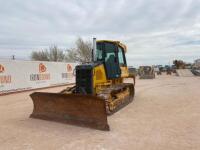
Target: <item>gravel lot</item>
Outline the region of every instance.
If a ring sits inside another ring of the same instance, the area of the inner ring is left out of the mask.
[[[29,96],[30,92],[19,93],[0,97],[0,149],[5,150],[37,150],[41,149],[52,150],[68,150],[76,149],[97,150],[101,149],[104,150],[109,149],[118,150],[116,149],[124,150],[128,149],[141,150],[179,150],[200,149],[200,78],[196,77],[180,77],[163,75],[151,80],[141,80],[137,79],[136,88],[136,95],[134,101],[126,107],[119,111],[113,115],[108,117],[108,122],[112,131],[107,132],[59,123],[28,118],[32,111],[33,104]],[[55,88],[42,90],[40,91],[57,92],[63,89],[63,87]]]

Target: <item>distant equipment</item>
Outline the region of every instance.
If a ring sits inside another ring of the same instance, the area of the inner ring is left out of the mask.
[[[196,76],[200,76],[200,59],[198,59],[194,61],[194,64],[191,70],[194,75]]]
[[[142,79],[154,79],[155,78],[155,74],[154,70],[152,66],[140,66],[139,69],[139,78]]]
[[[155,73],[158,75],[161,75],[162,73],[161,67],[163,66],[159,65],[158,66],[154,66],[154,68],[153,68]]]
[[[174,60],[173,63],[176,67],[176,69],[185,69],[186,63],[181,60]]]
[[[138,73],[136,68],[132,67],[128,67],[128,70],[130,75],[137,76]]]

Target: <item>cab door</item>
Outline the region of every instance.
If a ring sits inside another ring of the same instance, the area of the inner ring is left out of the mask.
[[[118,59],[121,72],[121,77],[128,77],[129,75],[126,61],[125,52],[123,48],[119,46],[118,47]]]
[[[105,42],[104,45],[104,62],[106,73],[108,79],[113,79],[121,77],[121,70],[119,65],[118,56],[118,48],[116,44],[115,43]]]

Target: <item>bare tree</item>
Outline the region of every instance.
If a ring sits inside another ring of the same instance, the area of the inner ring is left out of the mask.
[[[65,56],[65,55],[62,50],[60,50],[56,47],[58,46],[54,46],[50,47],[49,53],[49,57],[50,61],[58,61],[56,62],[60,61],[59,62],[64,60]]]
[[[50,61],[49,58],[49,52],[47,50],[44,50],[40,51],[33,51],[31,54],[31,58],[32,60],[45,61]]]
[[[82,62],[80,63],[90,62],[92,59],[92,43],[88,41],[83,41],[83,39],[79,38],[78,38],[75,43],[75,47],[67,50],[67,54],[65,55],[63,51],[57,48],[59,47],[55,46],[51,46],[49,49],[38,51],[33,51],[31,55],[31,59],[33,60],[46,61],[59,61]]]
[[[64,61],[65,56],[62,50],[58,49],[58,47],[56,46],[52,46],[47,50],[48,49],[39,51],[33,51],[31,55],[31,59],[33,60],[44,61]]]
[[[174,60],[173,63],[176,67],[178,69],[185,69],[186,63],[184,61],[180,60]]]
[[[88,41],[83,41],[83,39],[79,38],[78,38],[75,43],[75,47],[67,50],[66,61],[81,62],[81,63],[90,62],[92,59],[92,43]]]

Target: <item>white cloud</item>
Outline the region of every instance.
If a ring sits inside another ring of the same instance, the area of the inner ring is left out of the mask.
[[[120,40],[126,44],[129,48],[128,55],[128,61],[130,65],[134,65],[160,63],[162,64],[167,63],[176,57],[190,61],[200,56],[200,8],[199,10],[200,0],[169,0],[165,1],[155,0],[109,0],[95,1],[83,0],[85,1],[71,0],[67,1],[63,0],[58,1],[54,0],[42,0],[38,1],[32,0],[8,0],[6,1],[0,0],[0,51],[1,55],[9,56],[13,54],[18,55],[21,57],[28,57],[31,51],[43,47],[48,47],[49,45],[56,44],[61,47],[72,47],[75,39],[80,36],[88,40],[95,36],[99,39],[113,39]]]

